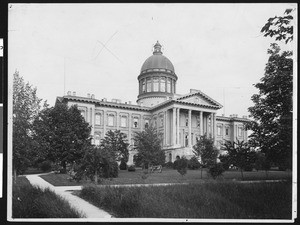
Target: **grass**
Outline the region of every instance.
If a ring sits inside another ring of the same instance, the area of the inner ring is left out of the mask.
[[[161,187],[109,187],[85,186],[80,193],[79,196],[90,202],[96,206],[104,209],[116,217],[125,218],[201,218],[210,219],[208,218],[218,219],[291,219],[292,203],[292,186],[290,182],[274,183],[245,184],[230,182],[208,182],[201,184],[177,185]]]
[[[83,216],[70,206],[69,203],[48,189],[43,190],[39,188],[32,186],[26,177],[18,177],[15,184],[13,184],[12,218],[79,218]]]
[[[201,180],[201,170],[188,170],[186,175],[183,178],[176,170],[170,169],[164,169],[162,173],[156,173],[148,174],[146,179],[142,179],[143,174],[142,170],[138,168],[135,172],[130,172],[122,170],[119,171],[119,176],[110,180],[108,179],[103,180],[102,184],[108,185],[121,184],[141,184],[148,183],[146,184],[161,183],[201,183],[208,180],[212,180],[204,169]],[[251,172],[244,172],[244,180],[292,180],[292,172],[288,171],[269,171],[267,178],[265,171],[255,171]],[[90,182],[83,181],[81,182],[72,181],[68,180],[69,176],[68,174],[48,174],[46,175],[40,175],[43,179],[55,186],[72,186],[83,185]],[[241,173],[238,171],[225,171],[222,177],[218,179],[225,180],[241,180]]]

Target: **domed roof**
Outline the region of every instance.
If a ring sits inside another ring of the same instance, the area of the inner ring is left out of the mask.
[[[154,46],[154,48],[153,55],[146,59],[141,68],[141,72],[146,70],[153,69],[164,69],[172,71],[173,73],[175,72],[174,67],[170,60],[166,57],[162,55],[161,48],[161,46],[158,41],[157,42]]]

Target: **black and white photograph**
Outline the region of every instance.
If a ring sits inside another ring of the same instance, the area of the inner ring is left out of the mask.
[[[294,222],[297,217],[297,77],[297,33],[298,9],[295,3],[56,3],[8,3],[8,14],[7,179],[7,220],[14,222],[202,222],[242,222],[263,223]]]

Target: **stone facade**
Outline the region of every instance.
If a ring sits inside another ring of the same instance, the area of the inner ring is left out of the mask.
[[[176,84],[177,78],[172,63],[166,57],[162,57],[161,46],[157,41],[155,46],[153,55],[146,60],[142,67],[140,75],[138,76],[139,86],[139,93],[136,105],[129,102],[123,103],[115,98],[111,102],[106,99],[97,100],[93,95],[85,97],[76,96],[75,92],[70,92],[65,96],[61,97],[57,97],[57,102],[65,102],[70,106],[76,104],[82,115],[92,128],[91,134],[93,138],[93,143],[97,145],[108,130],[119,130],[125,133],[132,149],[133,145],[133,138],[134,132],[143,130],[150,124],[158,129],[163,135],[163,141],[162,145],[166,155],[166,161],[174,161],[177,156],[185,156],[189,158],[193,156],[192,147],[196,142],[200,135],[208,135],[214,138],[216,146],[220,149],[221,145],[224,140],[247,140],[247,132],[244,128],[244,124],[248,121],[247,118],[238,118],[236,114],[229,117],[216,116],[217,111],[223,106],[199,90],[191,89],[189,93],[184,95],[176,94]],[[130,150],[130,155],[128,164],[133,164],[133,158],[134,152]]]

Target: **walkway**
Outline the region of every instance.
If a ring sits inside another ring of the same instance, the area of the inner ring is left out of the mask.
[[[112,218],[112,216],[108,213],[106,211],[102,210],[97,207],[78,197],[72,194],[71,191],[76,190],[81,190],[81,186],[66,186],[56,187],[47,182],[43,179],[37,174],[33,175],[26,175],[26,176],[29,181],[33,186],[37,186],[43,189],[48,188],[69,202],[71,206],[77,210],[78,211],[83,213],[86,218]]]

